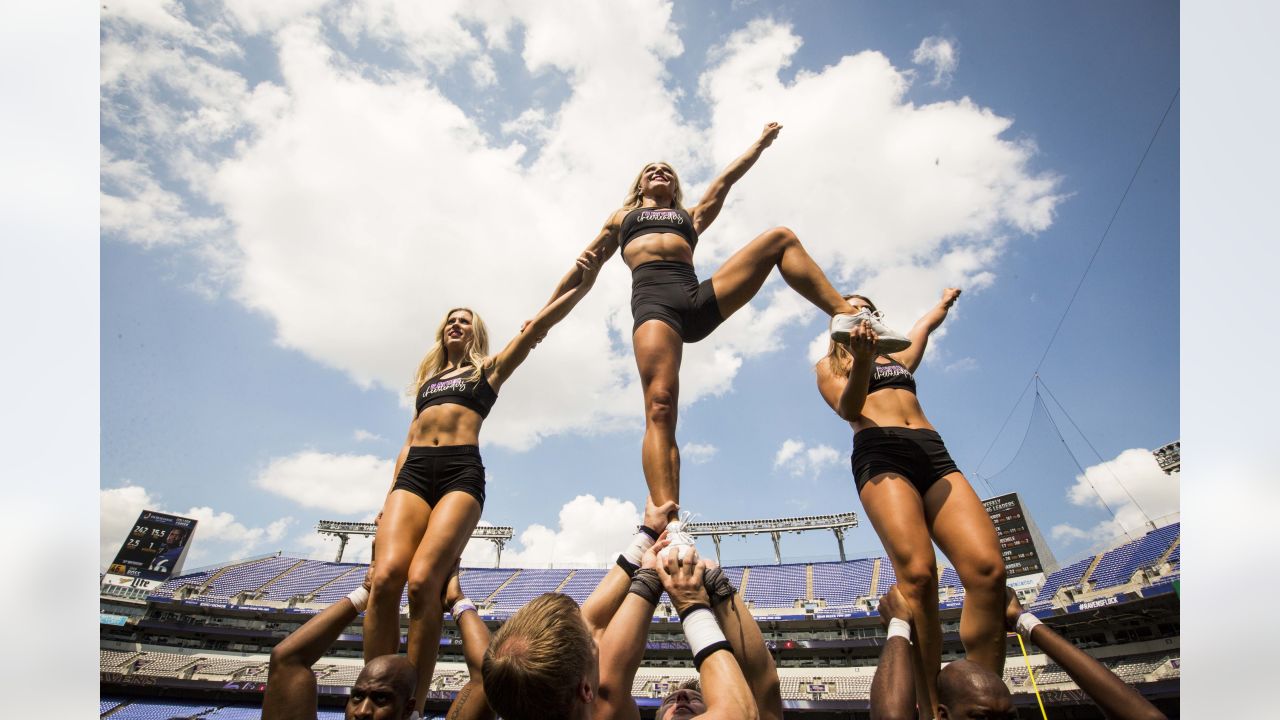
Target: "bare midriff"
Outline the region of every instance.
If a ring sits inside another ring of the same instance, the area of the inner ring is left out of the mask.
[[[408,445],[413,446],[441,446],[478,445],[478,436],[483,420],[479,414],[464,406],[456,404],[442,404],[425,408],[411,423]]]
[[[850,423],[856,432],[869,427],[888,427],[935,430],[925,416],[915,393],[899,388],[883,388],[867,396],[864,403],[861,414],[856,420]]]
[[[633,270],[644,263],[657,261],[678,262],[693,265],[693,249],[684,237],[676,233],[649,233],[636,237],[628,242],[622,253],[624,262]]]

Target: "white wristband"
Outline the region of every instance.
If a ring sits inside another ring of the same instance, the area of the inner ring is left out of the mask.
[[[471,610],[476,611],[477,609],[474,603],[468,598],[464,596],[454,603],[453,607],[451,608],[450,613],[455,620],[464,612],[467,610]]]
[[[682,617],[682,628],[687,641],[694,656],[695,667],[699,667],[703,659],[719,649],[730,647],[712,611],[704,606],[691,611]]]
[[[911,633],[910,624],[906,621],[899,618],[892,618],[889,623],[886,638],[886,643],[889,638],[900,637],[906,639],[910,644],[911,640]]]
[[[358,612],[363,612],[367,606],[369,595],[369,590],[362,585],[351,592],[347,597],[355,607]]]
[[[647,550],[655,544],[655,540],[644,532],[638,532],[627,547],[621,554],[626,560],[634,565],[639,566],[641,563],[643,555]]]
[[[1034,628],[1043,624],[1041,620],[1033,614],[1029,612],[1024,612],[1017,620],[1015,628],[1017,633],[1025,640],[1030,640],[1031,633]]]

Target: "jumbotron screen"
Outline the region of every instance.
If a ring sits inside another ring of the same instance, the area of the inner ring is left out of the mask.
[[[180,570],[197,523],[196,520],[148,510],[144,510],[140,514],[109,567],[104,582],[111,584],[127,584],[135,587],[157,585],[164,582]]]

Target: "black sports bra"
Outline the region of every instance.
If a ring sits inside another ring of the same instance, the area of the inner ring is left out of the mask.
[[[916,383],[910,370],[893,358],[886,356],[890,362],[886,364],[874,363],[868,386],[868,395],[882,389],[889,388],[903,389],[915,394],[917,390]]]
[[[444,404],[458,404],[474,411],[485,419],[497,400],[497,394],[488,382],[483,367],[479,380],[469,380],[470,373],[443,379],[438,376],[427,380],[419,388],[416,401],[416,416],[428,407]]]
[[[641,235],[652,233],[674,233],[682,236],[692,249],[697,245],[698,237],[692,218],[688,212],[681,208],[640,207],[628,212],[621,223],[619,250],[624,250],[628,242]]]

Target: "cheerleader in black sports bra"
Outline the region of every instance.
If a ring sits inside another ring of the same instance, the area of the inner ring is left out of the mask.
[[[853,329],[848,347],[834,342],[816,368],[819,391],[834,411],[854,428],[851,464],[860,500],[892,563],[899,588],[912,608],[916,634],[917,688],[921,709],[936,707],[936,679],[941,659],[941,630],[938,620],[938,578],[934,542],[952,562],[966,590],[959,631],[968,658],[1000,675],[1004,661],[1005,571],[995,530],[978,496],[958,469],[919,404],[913,372],[920,364],[929,336],[944,321],[961,290],[948,287],[939,303],[922,317],[907,334],[913,343],[908,349],[886,354],[873,330],[864,325]],[[871,301],[860,295],[847,295],[854,307],[878,314]]]
[[[678,176],[669,163],[657,162],[644,166],[629,188],[623,207],[613,213],[588,248],[606,260],[619,250],[632,273],[633,346],[644,395],[646,427],[642,448],[642,465],[650,496],[656,505],[679,500],[679,454],[675,437],[682,344],[702,340],[757,293],[775,266],[789,285],[829,316],[853,313],[849,303],[836,291],[790,229],[781,226],[764,232],[730,257],[708,280],[699,282],[694,273],[693,254],[699,237],[716,219],[732,186],[750,169],[782,129],[778,123],[768,123],[754,143],[712,181],[700,202],[686,210]],[[672,548],[692,544],[692,538],[679,532],[679,523],[667,526]],[[577,280],[571,272],[555,292],[563,292]],[[876,327],[880,335],[893,336],[887,328]]]
[[[478,448],[479,430],[498,398],[500,388],[549,329],[566,316],[593,284],[600,268],[600,258],[589,251],[578,258],[575,268],[576,285],[546,305],[499,354],[488,355],[488,334],[482,319],[469,308],[451,309],[435,333],[435,343],[420,364],[414,386],[415,412],[405,444],[398,458],[391,487],[377,522],[369,603],[364,620],[364,660],[399,651],[399,600],[407,581],[410,616],[407,655],[418,671],[420,689],[429,687],[438,650],[442,620],[442,588],[480,518],[485,496],[485,475]],[[421,714],[427,695],[420,692],[416,708]]]

